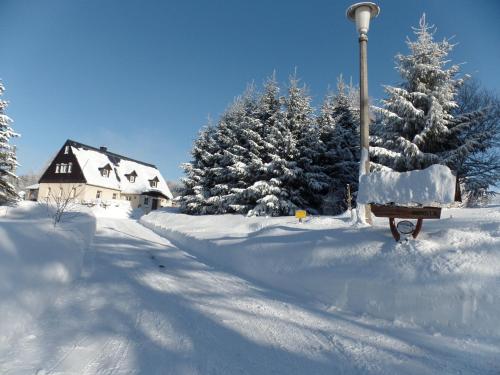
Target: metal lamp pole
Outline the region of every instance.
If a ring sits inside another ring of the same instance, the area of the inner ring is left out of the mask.
[[[370,172],[369,149],[369,123],[368,80],[367,57],[367,45],[368,39],[367,35],[370,19],[378,16],[380,9],[375,3],[369,2],[362,2],[351,5],[347,10],[347,17],[356,23],[356,27],[359,34],[360,58],[360,149],[361,153],[360,170],[360,176]],[[372,223],[370,206],[358,204],[358,219],[370,224]]]

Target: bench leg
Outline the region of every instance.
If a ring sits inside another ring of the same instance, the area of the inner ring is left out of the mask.
[[[413,238],[417,238],[418,235],[421,230],[423,222],[423,219],[418,219],[415,230],[414,230],[412,234]]]
[[[395,218],[391,217],[390,216],[389,221],[390,227],[392,234],[394,238],[397,242],[400,240],[400,235],[397,229],[395,222]]]

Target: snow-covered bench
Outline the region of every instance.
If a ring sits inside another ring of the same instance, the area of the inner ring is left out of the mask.
[[[407,226],[411,231],[401,229],[401,233],[410,234],[416,238],[421,229],[423,219],[439,219],[441,214],[441,207],[453,204],[455,196],[456,178],[448,167],[441,165],[433,165],[425,169],[406,172],[380,171],[361,176],[357,202],[364,204],[370,204],[374,215],[380,217],[388,217],[391,231],[396,241],[401,239],[394,218],[411,219],[417,219],[417,224],[414,228],[409,222],[399,223]]]

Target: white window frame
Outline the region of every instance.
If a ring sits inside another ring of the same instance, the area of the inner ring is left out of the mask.
[[[155,188],[157,188],[158,182],[159,181],[157,181],[153,179],[153,180],[148,181],[150,182],[150,187]]]
[[[108,177],[109,179],[109,170],[107,168],[103,168],[102,171],[102,173],[101,173],[103,177]]]
[[[72,162],[69,162],[67,165],[67,173],[71,173],[72,171]]]
[[[129,175],[129,182],[134,183],[135,181],[135,176],[133,175]]]
[[[64,150],[64,154],[69,154],[69,147],[70,146],[66,145]]]
[[[60,173],[60,164],[56,164],[56,166],[55,173],[58,174]]]
[[[67,164],[63,163],[61,163],[60,166],[60,173],[67,173]]]

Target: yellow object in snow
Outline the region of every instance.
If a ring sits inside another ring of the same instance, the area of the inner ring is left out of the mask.
[[[295,213],[295,217],[299,219],[299,220],[303,219],[307,217],[307,212],[304,210],[296,210]]]

